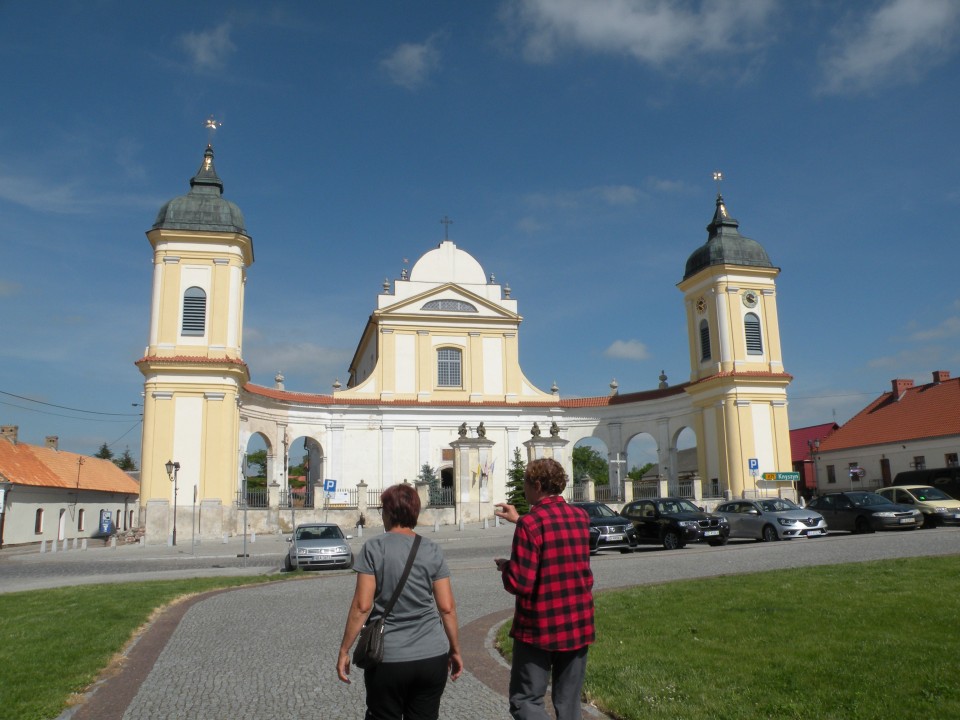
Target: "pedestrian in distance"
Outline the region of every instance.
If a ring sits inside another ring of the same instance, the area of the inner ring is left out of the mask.
[[[350,650],[365,622],[385,615],[382,662],[363,670],[366,693],[366,720],[438,720],[441,697],[448,677],[457,681],[463,670],[459,640],[457,613],[448,567],[438,545],[421,535],[405,583],[401,581],[417,536],[414,531],[421,508],[418,494],[411,485],[399,484],[387,488],[381,496],[384,533],[365,542],[355,562],[356,580],[355,592],[349,609],[336,665],[339,679],[350,684],[351,659]],[[401,591],[389,612],[384,612],[395,591],[402,584]]]
[[[510,559],[495,559],[505,590],[516,596],[514,616],[510,634],[514,641],[509,693],[510,714],[517,720],[549,720],[544,701],[549,681],[553,683],[551,697],[558,720],[581,719],[581,693],[586,669],[588,648],[595,638],[592,571],[590,565],[590,542],[589,519],[585,511],[567,504],[561,495],[567,483],[567,477],[561,465],[551,458],[529,462],[524,473],[524,495],[530,506],[529,512],[521,517],[514,506],[505,503],[496,505],[495,515],[516,524]]]

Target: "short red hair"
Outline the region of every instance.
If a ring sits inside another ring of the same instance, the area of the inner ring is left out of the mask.
[[[421,507],[420,499],[417,491],[409,484],[396,484],[385,489],[381,494],[382,512],[385,519],[393,526],[405,527],[412,529],[416,527]]]

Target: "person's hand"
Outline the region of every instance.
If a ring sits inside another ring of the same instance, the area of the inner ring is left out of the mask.
[[[495,563],[497,567],[498,571],[503,571],[508,560],[504,558],[495,558]]]
[[[512,523],[516,523],[519,518],[519,514],[514,506],[506,503],[499,503],[494,505],[494,515]]]
[[[340,680],[350,685],[351,681],[349,678],[350,668],[350,658],[348,650],[341,649],[337,661],[337,673]]]
[[[449,664],[451,680],[456,681],[461,675],[464,669],[462,659],[460,653],[451,651],[449,654]]]

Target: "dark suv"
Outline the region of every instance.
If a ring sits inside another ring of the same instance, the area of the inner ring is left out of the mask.
[[[600,550],[615,549],[623,553],[631,552],[638,544],[637,535],[631,522],[619,515],[606,505],[599,502],[576,502],[570,504],[587,512],[590,522],[590,554],[597,554]]]
[[[706,541],[712,546],[725,545],[730,535],[730,527],[727,519],[720,515],[705,512],[686,499],[671,497],[639,500],[626,504],[621,511],[621,515],[633,523],[640,543],[662,544],[665,549],[681,549],[688,543]]]

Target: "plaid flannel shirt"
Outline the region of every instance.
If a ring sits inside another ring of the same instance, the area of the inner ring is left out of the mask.
[[[580,649],[595,640],[594,611],[592,593],[593,577],[590,565],[589,518],[583,510],[570,506],[559,496],[547,496],[532,506],[529,513],[519,518],[514,534],[511,557],[501,573],[505,590],[516,596],[515,613],[510,635],[515,639],[545,650],[559,651]]]

